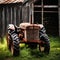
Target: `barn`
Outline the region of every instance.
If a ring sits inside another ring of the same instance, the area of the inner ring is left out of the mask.
[[[55,36],[60,36],[60,0],[35,0],[37,1],[34,0],[34,3],[33,0],[0,0],[0,37],[2,37],[6,34],[7,30],[7,25],[11,23],[17,25],[18,27],[21,22],[27,22],[25,21],[29,22],[43,24],[45,27],[47,31],[47,34]],[[31,16],[33,20],[32,22],[31,20]],[[22,8],[21,6],[22,4]],[[27,2],[28,1],[30,2]]]

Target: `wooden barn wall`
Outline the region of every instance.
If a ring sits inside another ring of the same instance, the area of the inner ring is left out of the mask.
[[[22,16],[22,15],[24,16],[24,13],[22,14],[21,8],[21,5],[19,4],[8,4],[4,5],[0,5],[0,37],[2,37],[6,34],[7,30],[8,23],[9,24],[13,24],[19,26],[20,23],[24,21],[21,19],[25,18],[25,20],[29,19],[27,17],[23,17]],[[22,7],[26,9],[23,10],[26,10],[27,13],[27,8],[26,7]],[[27,15],[25,12],[25,16]]]

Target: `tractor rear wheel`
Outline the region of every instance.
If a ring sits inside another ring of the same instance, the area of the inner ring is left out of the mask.
[[[11,45],[11,52],[13,56],[18,56],[19,54],[19,43],[18,45],[16,41],[13,41]]]
[[[11,52],[13,56],[18,56],[19,54],[19,38],[17,34],[16,33],[12,33],[14,34],[11,34],[7,41],[8,47]],[[8,34],[8,36],[9,36],[9,35]]]
[[[41,35],[43,36],[39,39],[43,42],[45,42],[40,44],[39,45],[39,49],[40,51],[45,53],[48,54],[49,54],[50,50],[50,42],[48,37],[47,34],[43,34],[45,35]]]

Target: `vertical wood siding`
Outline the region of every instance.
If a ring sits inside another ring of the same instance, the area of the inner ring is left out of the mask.
[[[24,16],[24,15],[24,13],[22,13],[20,4],[8,4],[10,5],[7,4],[5,5],[0,5],[0,37],[2,37],[6,34],[7,30],[8,23],[9,24],[13,24],[19,26],[19,25],[22,21],[22,16]],[[25,8],[24,11],[25,9],[26,11],[27,13],[27,11],[26,8],[27,10],[27,8],[23,7]],[[27,17],[25,19],[26,22]],[[26,14],[25,16],[26,16],[28,15],[25,13]],[[23,17],[23,19],[24,19],[24,18]]]

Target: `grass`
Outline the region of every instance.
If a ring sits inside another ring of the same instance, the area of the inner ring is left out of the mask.
[[[48,55],[43,54],[45,53],[40,53],[38,49],[38,48],[34,50],[32,50],[28,48],[26,48],[24,44],[20,45],[21,46],[20,51],[20,55],[17,57],[13,57],[9,50],[8,51],[6,40],[4,37],[4,42],[2,43],[0,43],[0,60],[59,60],[60,58],[60,37],[50,37],[50,46],[51,44],[50,50],[50,54]]]

